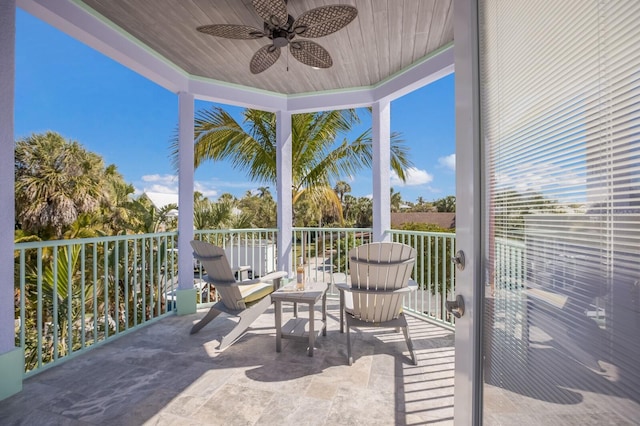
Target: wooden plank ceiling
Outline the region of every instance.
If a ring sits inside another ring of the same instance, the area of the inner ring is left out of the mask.
[[[298,62],[284,48],[279,59],[272,67],[257,75],[250,74],[249,63],[255,51],[267,44],[267,40],[228,40],[200,33],[194,28],[209,24],[240,24],[262,28],[262,21],[249,0],[82,0],[85,4],[148,47],[191,75],[284,94],[308,93],[331,90],[373,86],[423,58],[430,53],[453,41],[453,0],[288,0],[288,11],[294,18],[313,8],[334,4],[350,4],[358,9],[358,17],[346,27],[333,34],[313,40],[328,50],[334,61],[330,69],[315,70]]]

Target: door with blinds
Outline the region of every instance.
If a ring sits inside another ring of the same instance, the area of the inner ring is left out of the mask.
[[[480,113],[483,166],[483,244],[482,407],[482,423],[507,425],[640,424],[640,0],[480,0],[478,8]]]

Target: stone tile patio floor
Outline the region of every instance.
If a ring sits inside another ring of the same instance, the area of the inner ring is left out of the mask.
[[[307,357],[305,343],[284,340],[281,354],[276,352],[273,308],[264,313],[240,340],[222,352],[216,349],[219,337],[233,325],[230,318],[220,316],[194,336],[189,335],[190,327],[205,311],[189,316],[170,316],[25,380],[23,392],[0,403],[0,425],[263,425],[385,425],[452,424],[453,418],[454,337],[452,332],[410,316],[410,329],[419,362],[417,367],[411,364],[402,334],[392,329],[364,329],[353,332],[354,366],[348,366],[346,356],[346,334],[339,334],[337,301],[328,301],[328,336],[318,338],[314,358]]]

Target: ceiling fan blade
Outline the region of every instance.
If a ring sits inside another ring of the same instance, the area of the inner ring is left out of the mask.
[[[304,13],[297,18],[293,24],[293,28],[295,33],[303,37],[312,38],[322,37],[337,31],[344,27],[356,18],[357,14],[357,10],[355,7],[346,5],[331,5],[312,9]]]
[[[208,25],[197,27],[196,30],[203,33],[215,36],[231,39],[256,39],[264,36],[263,31],[260,30],[253,27],[243,25],[223,24],[216,24],[212,25]]]
[[[290,43],[290,51],[293,57],[303,64],[317,68],[328,68],[332,66],[332,59],[328,51],[316,43],[306,40],[295,40]]]
[[[250,65],[250,69],[251,73],[256,74],[260,73],[264,71],[274,64],[278,59],[281,52],[280,48],[276,47],[272,45],[266,45],[259,49],[254,55],[251,60]]]
[[[275,27],[280,27],[286,25],[288,21],[288,14],[285,0],[252,0],[253,6],[260,17],[266,22]]]

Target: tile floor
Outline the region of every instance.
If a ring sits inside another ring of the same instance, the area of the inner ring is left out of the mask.
[[[22,392],[0,403],[0,424],[5,425],[252,425],[386,425],[451,424],[453,419],[454,338],[452,331],[410,317],[410,328],[419,361],[418,367],[411,364],[402,334],[391,329],[357,330],[353,333],[354,365],[348,367],[346,357],[346,336],[339,333],[337,301],[329,301],[328,335],[318,338],[314,358],[308,358],[305,343],[284,340],[282,353],[276,353],[273,310],[269,310],[259,318],[242,338],[223,352],[216,349],[219,337],[233,325],[231,319],[220,316],[194,336],[188,334],[191,324],[205,313],[181,317],[168,317],[27,379]]]

